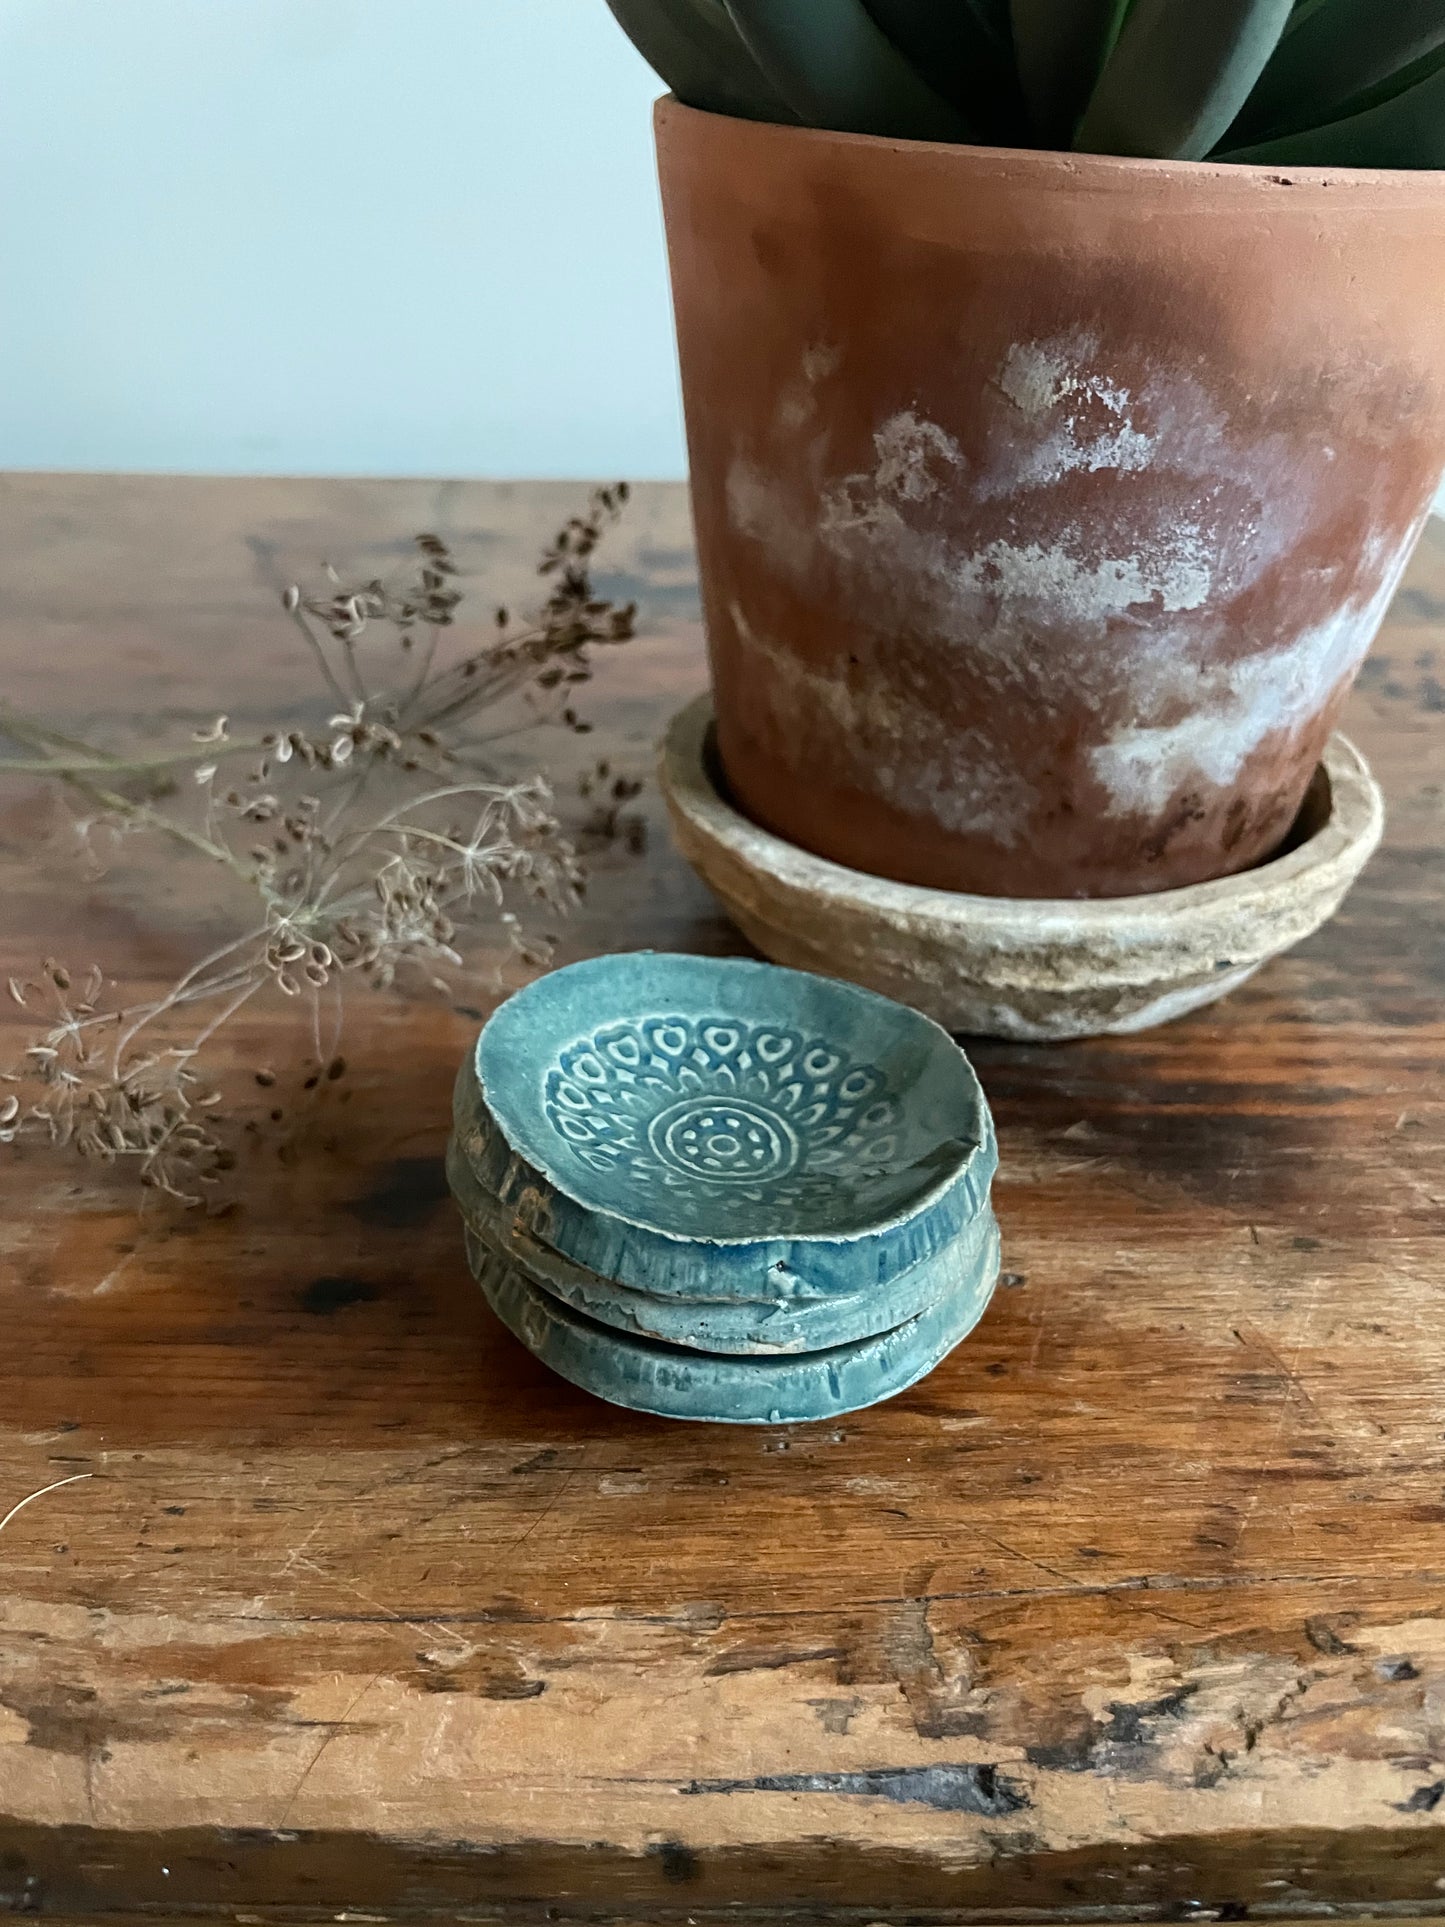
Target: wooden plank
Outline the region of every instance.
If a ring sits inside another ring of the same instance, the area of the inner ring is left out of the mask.
[[[1335,925],[1216,1010],[1146,1036],[1052,1049],[980,1042],[973,1053],[998,1115],[1007,1283],[974,1339],[914,1393],[834,1426],[748,1431],[674,1426],[604,1408],[541,1371],[492,1322],[470,1284],[439,1172],[451,1073],[488,999],[480,970],[448,1003],[380,998],[352,1010],[344,1081],[285,1099],[242,1158],[234,1216],[136,1215],[130,1191],[30,1149],[4,1163],[0,1509],[67,1475],[92,1475],[28,1506],[0,1536],[0,1906],[95,1917],[138,1911],[447,1918],[462,1909],[647,1917],[933,1918],[1445,1908],[1445,1408],[1442,1403],[1445,827],[1445,541],[1428,536],[1349,716],[1390,795],[1389,839]],[[298,686],[272,590],[316,556],[385,561],[417,527],[435,526],[511,600],[524,591],[530,549],[578,491],[548,486],[10,479],[0,520],[0,657],[10,700],[75,726],[116,713],[266,715]],[[0,793],[1,973],[52,954],[157,988],[231,928],[234,907],[205,868],[131,844],[102,879],[57,887],[58,860],[33,860],[50,806],[14,788]],[[605,664],[588,701],[597,733],[555,749],[642,770],[664,719],[705,680],[681,491],[643,490],[610,579],[649,606],[646,636]],[[606,853],[565,953],[635,946],[735,951],[741,944],[674,856],[654,797],[646,856]],[[240,1071],[303,1054],[307,1034],[285,1007],[257,1010],[229,1039]]]

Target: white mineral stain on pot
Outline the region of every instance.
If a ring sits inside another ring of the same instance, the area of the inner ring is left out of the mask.
[[[839,559],[890,577],[901,594],[932,584],[932,615],[942,628],[978,645],[1001,633],[1013,644],[1017,617],[1032,627],[1098,625],[1127,611],[1152,604],[1167,614],[1202,607],[1214,587],[1209,543],[1203,528],[1188,522],[1167,527],[1128,553],[1091,559],[1078,529],[1061,529],[1057,542],[1014,541],[1001,537],[973,552],[961,549],[944,534],[916,526],[903,511],[966,483],[967,460],[955,439],[940,426],[910,411],[894,415],[874,434],[876,464],[871,472],[850,474],[823,493],[817,539]],[[770,514],[759,514],[757,470],[748,470],[746,533],[759,533],[775,547],[784,529],[791,550],[795,535],[776,495],[769,501]]]
[[[937,493],[942,483],[938,469],[961,471],[967,464],[956,440],[937,424],[908,411],[893,416],[874,436],[878,462],[872,479],[877,498],[911,502],[925,501]],[[863,482],[863,477],[851,477],[849,482]]]
[[[1155,369],[1140,386],[1128,387],[1106,367],[1107,353],[1096,335],[1078,332],[1046,340],[1018,343],[1008,350],[993,380],[1004,403],[994,414],[980,485],[984,497],[1052,486],[1072,471],[1141,471],[1155,464],[1204,478],[1218,475],[1227,441],[1227,420],[1193,373],[1183,368]]]
[[[1036,790],[1014,765],[1001,759],[997,746],[983,730],[962,729],[942,723],[927,701],[910,702],[903,691],[871,679],[861,686],[821,672],[754,631],[740,605],[734,602],[729,612],[741,650],[768,667],[781,752],[800,770],[806,766],[805,747],[816,737],[817,717],[827,715],[838,738],[849,745],[849,757],[867,764],[874,788],[887,800],[906,812],[925,811],[948,828],[983,835],[1008,846],[1017,842],[1037,802]]]
[[[786,435],[796,434],[806,427],[817,412],[817,387],[836,372],[842,361],[842,350],[834,344],[815,343],[803,351],[800,375],[783,385],[775,411],[776,426]]]
[[[1131,392],[1107,376],[1090,370],[1086,362],[1099,351],[1096,338],[1076,336],[1053,342],[1017,344],[1009,350],[997,380],[1000,389],[1034,433],[1020,438],[1006,475],[987,474],[981,492],[988,497],[1009,489],[1051,486],[1073,471],[1142,471],[1150,466],[1157,440],[1136,427],[1130,415]]]
[[[925,503],[942,493],[956,493],[964,484],[969,465],[957,441],[940,426],[912,411],[902,411],[889,418],[873,435],[876,463],[872,470],[848,475],[824,489],[820,505],[818,533],[825,545],[846,557],[855,540],[917,546],[921,540],[939,546],[939,538],[928,538],[910,526],[900,508]],[[920,550],[907,556],[908,564],[929,564],[929,555]]]
[[[804,378],[809,385],[815,387],[837,372],[842,363],[843,351],[839,345],[820,342],[812,345],[804,351],[801,363]]]
[[[1222,641],[1246,647],[1253,638],[1238,632],[1237,602],[1293,559],[1320,516],[1314,477],[1329,474],[1326,455],[1315,470],[1287,437],[1264,430],[1244,439],[1190,369],[1158,369],[1127,387],[1103,362],[1098,340],[1082,333],[1014,345],[995,371],[993,408],[975,461],[948,429],[915,405],[890,414],[874,432],[872,466],[829,479],[821,438],[797,450],[779,475],[741,449],[726,480],[731,526],[758,547],[779,580],[846,610],[860,640],[889,653],[889,675],[810,665],[748,623],[749,583],[740,580],[731,614],[741,645],[769,663],[777,732],[801,749],[820,713],[831,717],[833,746],[883,798],[947,826],[1017,843],[1037,800],[985,725],[961,732],[940,722],[923,681],[958,672],[1029,703],[1042,724],[1083,695],[1104,740],[1080,748],[1118,813],[1158,816],[1187,784],[1229,785],[1266,737],[1303,726],[1358,665],[1385,611],[1418,532],[1379,531],[1361,563],[1317,570],[1317,608],[1335,596],[1335,612],[1291,639],[1215,665]],[[1098,513],[1081,516],[1057,485],[1080,470],[1099,475]],[[813,349],[790,387],[807,392],[837,361]]]
[[[728,519],[735,532],[757,543],[780,574],[798,585],[806,581],[814,567],[817,555],[817,533],[789,507],[785,491],[759,466],[740,456],[730,465],[726,483]]]
[[[1247,759],[1270,735],[1303,727],[1321,708],[1334,689],[1356,670],[1387,611],[1418,535],[1418,523],[1397,543],[1378,533],[1370,543],[1363,575],[1378,586],[1346,600],[1332,616],[1304,631],[1284,647],[1204,671],[1182,650],[1169,667],[1155,661],[1152,677],[1146,665],[1134,680],[1143,709],[1178,711],[1187,696],[1190,712],[1169,722],[1138,722],[1089,753],[1090,765],[1119,811],[1159,814],[1178,789],[1199,778],[1219,787],[1235,781]]]
[[[1033,604],[1049,621],[1093,625],[1149,603],[1171,612],[1199,609],[1207,601],[1212,585],[1212,572],[1202,533],[1187,524],[1171,532],[1167,539],[1127,556],[1105,559],[1092,564],[1070,553],[1062,544],[1048,547],[1035,543],[1015,544],[1000,540],[954,564],[954,581],[958,592],[996,600],[1000,610]]]

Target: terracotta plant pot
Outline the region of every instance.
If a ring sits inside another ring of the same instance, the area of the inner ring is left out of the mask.
[[[809,851],[902,882],[994,895],[1065,897],[1149,893],[1240,871],[1269,856],[1288,834],[1347,690],[1385,610],[1439,484],[1445,451],[1445,173],[1260,169],[913,143],[730,120],[665,101],[656,117],[721,763],[733,797],[757,823]]]

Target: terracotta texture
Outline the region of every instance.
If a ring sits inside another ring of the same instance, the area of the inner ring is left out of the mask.
[[[663,101],[657,121],[720,752],[728,786],[753,820],[809,851],[902,882],[999,896],[1121,896],[1191,884],[1253,866],[1282,843],[1440,482],[1445,436],[1445,174],[1262,170],[907,143],[729,120]]]

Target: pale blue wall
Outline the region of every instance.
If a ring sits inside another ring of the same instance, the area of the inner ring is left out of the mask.
[[[683,459],[648,111],[659,87],[598,0],[0,0],[0,466],[471,475],[680,475]]]

